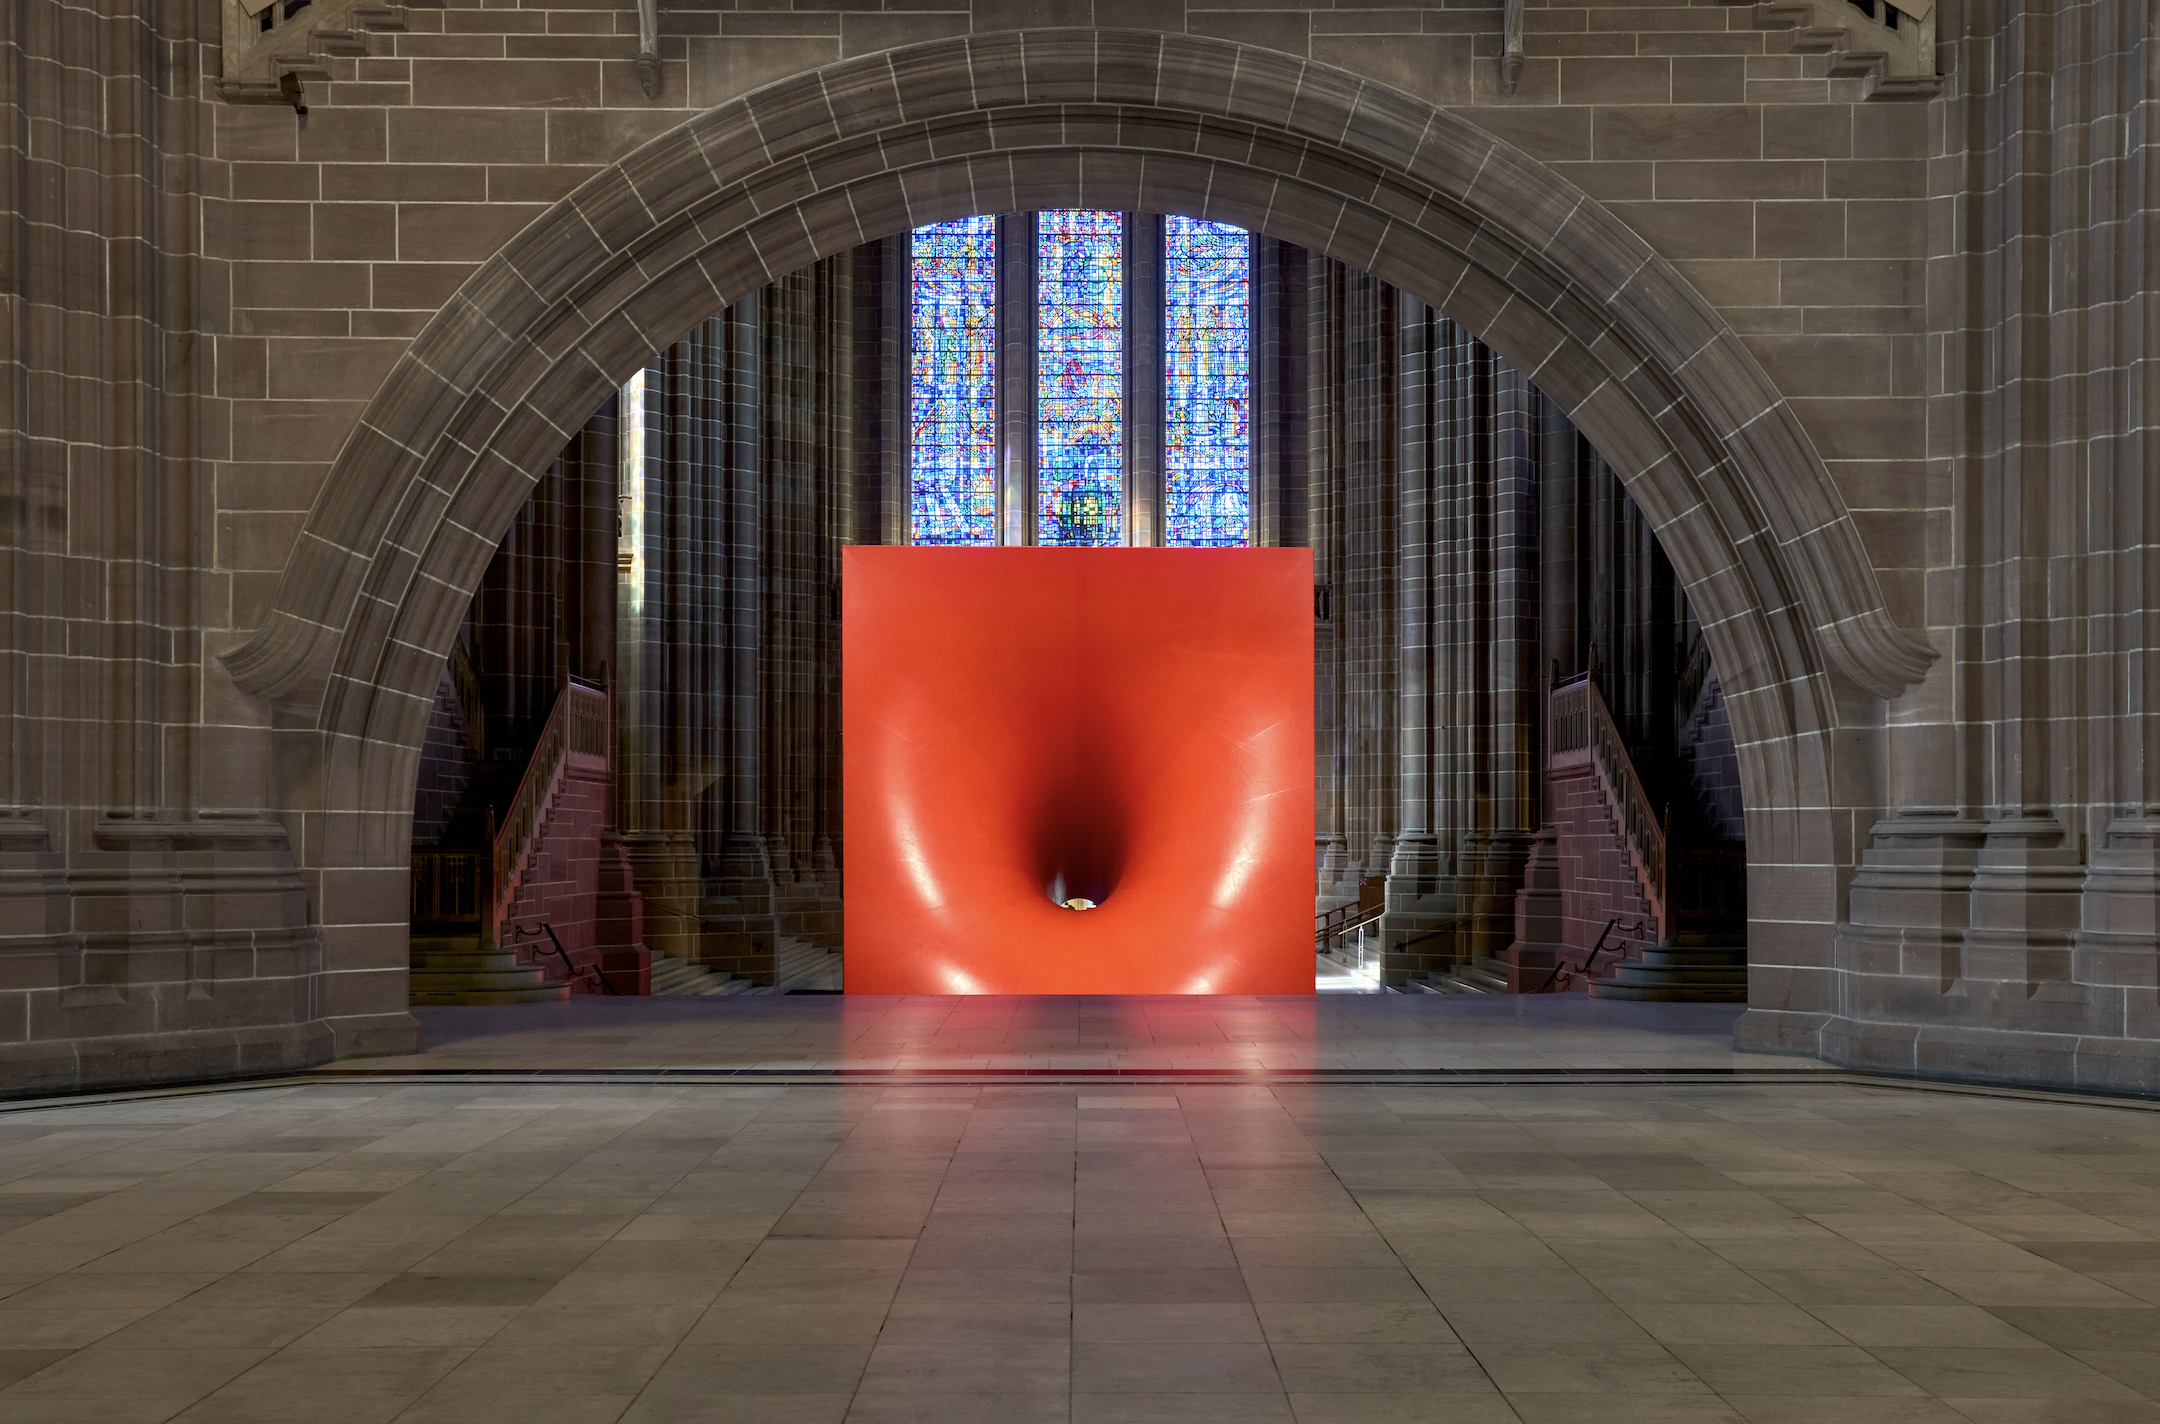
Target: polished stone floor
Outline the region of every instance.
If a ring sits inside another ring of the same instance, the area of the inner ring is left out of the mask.
[[[2126,1424],[2160,1419],[2160,1114],[2150,1106],[1930,1089],[1824,1077],[1761,1081],[1716,1042],[1729,1010],[1588,1005],[1491,1006],[1436,998],[1412,1010],[1248,1001],[871,1002],[605,1006],[539,1014],[430,1013],[433,1047],[400,1078],[319,1075],[257,1087],[0,1108],[0,1417],[10,1424],[713,1421],[717,1424],[1138,1424],[1142,1421],[1781,1424]],[[610,1067],[956,1062],[974,1056],[983,1081],[596,1081]],[[1495,1076],[1314,1083],[1290,1071],[1345,1059],[1475,1059]],[[1158,1069],[1152,1079],[993,1080],[1064,1055]],[[1190,1077],[1169,1059],[1287,1064],[1250,1080]],[[1580,1070],[1545,1081],[1501,1081],[1507,1068]],[[1698,1081],[1646,1077],[1658,1052]]]

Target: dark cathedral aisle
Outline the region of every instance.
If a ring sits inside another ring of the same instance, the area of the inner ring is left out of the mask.
[[[11,0],[0,48],[0,1424],[2160,1424],[2160,359],[2160,45],[2142,0],[1445,0],[1422,8],[1012,0],[948,7],[827,0]]]
[[[1052,213],[968,219],[859,247],[763,289],[660,354],[579,431],[543,476],[484,575],[433,699],[414,812],[414,1003],[512,1003],[576,993],[764,992],[838,987],[841,916],[839,549],[848,544],[1224,547],[1283,544],[1313,549],[1316,952],[1330,984],[1376,992],[1585,992],[1637,1000],[1745,999],[1745,828],[1737,750],[1709,640],[1648,523],[1610,468],[1539,389],[1450,320],[1366,273],[1231,226],[1141,214]],[[614,730],[606,761],[556,774],[534,758],[569,687],[605,692]],[[551,822],[522,806],[566,776]],[[923,629],[919,659],[937,661],[939,632]],[[492,907],[474,877],[499,863]]]

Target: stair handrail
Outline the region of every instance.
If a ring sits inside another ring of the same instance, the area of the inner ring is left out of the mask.
[[[545,812],[559,790],[572,753],[608,757],[609,696],[605,691],[570,680],[560,689],[513,799],[492,834],[492,892],[488,924],[491,929],[503,924],[516,892],[529,868]]]
[[[1334,939],[1380,919],[1385,914],[1385,906],[1372,906],[1353,902],[1316,914],[1316,942],[1319,953],[1325,953]]]
[[[565,967],[568,982],[574,983],[588,976],[595,978],[607,995],[616,996],[620,994],[601,966],[596,963],[581,970],[567,953],[553,929],[551,922],[543,920],[536,931],[513,923],[509,927],[512,937],[520,940],[544,933],[551,946],[551,950],[539,952],[552,952],[561,959]]]
[[[1466,925],[1473,923],[1476,917],[1472,914],[1462,913],[1453,916],[1437,926],[1426,929],[1397,941],[1391,946],[1383,946],[1390,952],[1399,953],[1414,945],[1446,935],[1456,934]]]
[[[1670,925],[1666,910],[1666,828],[1644,788],[1616,722],[1593,677],[1587,673],[1552,690],[1550,704],[1553,752],[1590,751],[1609,810],[1629,847],[1640,885],[1654,922],[1661,927]]]
[[[1592,966],[1605,947],[1606,939],[1620,923],[1620,916],[1608,920],[1589,953],[1575,969],[1569,970],[1563,960],[1557,960],[1546,979],[1534,993],[1549,993],[1560,983],[1571,984],[1576,977],[1589,977]],[[1640,922],[1620,932],[1623,937],[1640,936],[1650,928],[1648,922]]]
[[[1385,875],[1364,877],[1360,882],[1358,897],[1355,901],[1316,913],[1316,950],[1318,954],[1328,954],[1334,939],[1379,920],[1386,911]]]

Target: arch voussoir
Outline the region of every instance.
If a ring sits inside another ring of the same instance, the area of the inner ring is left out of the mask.
[[[769,86],[686,122],[604,169],[507,243],[417,337],[340,453],[263,629],[226,661],[245,688],[278,699],[324,688],[317,728],[401,748],[429,666],[452,637],[457,596],[480,576],[475,550],[498,535],[572,427],[660,345],[775,278],[868,238],[968,213],[1085,202],[1187,213],[1251,226],[1359,266],[1441,309],[1560,399],[1652,516],[1700,608],[1752,737],[1812,735],[1826,724],[1821,677],[1833,665],[1887,687],[1929,655],[1891,623],[1854,527],[1813,448],[1759,365],[1687,283],[1627,228],[1556,174],[1456,116],[1322,65],[1224,42],[1148,33],[1030,30],[946,40],[846,61]]]

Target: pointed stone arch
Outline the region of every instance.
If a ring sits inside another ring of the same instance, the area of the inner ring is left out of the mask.
[[[1233,43],[1136,31],[1033,30],[937,41],[846,61],[784,80],[698,116],[626,155],[548,210],[477,271],[420,333],[366,408],[310,512],[265,623],[224,661],[241,688],[279,707],[288,764],[310,768],[325,829],[308,840],[314,866],[385,870],[402,865],[415,755],[443,656],[490,556],[535,479],[581,422],[640,363],[728,304],[815,260],[919,224],[975,213],[1073,205],[1186,213],[1261,230],[1365,269],[1448,313],[1557,400],[1619,474],[1656,529],[1707,630],[1740,734],[1752,835],[1779,863],[1828,870],[1841,863],[1828,823],[1832,669],[1885,697],[1917,681],[1935,655],[1892,623],[1852,519],[1812,444],[1762,368],[1710,306],[1635,233],[1551,170],[1457,116],[1343,70]],[[1835,917],[1835,874],[1819,874],[1798,914],[1827,933]]]

